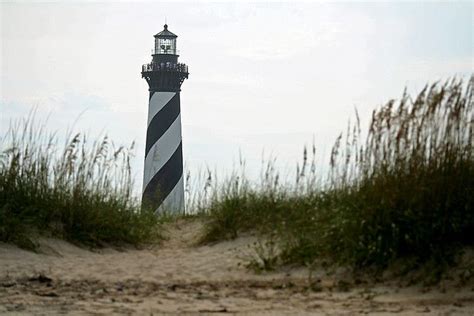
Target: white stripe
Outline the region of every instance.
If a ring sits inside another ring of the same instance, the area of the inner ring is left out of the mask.
[[[144,191],[146,187],[153,177],[164,165],[171,157],[178,147],[181,141],[181,127],[180,114],[165,132],[158,141],[156,141],[150,149],[145,159],[144,169],[143,190]]]
[[[151,121],[158,112],[174,97],[176,93],[174,92],[155,92],[152,96],[149,103],[148,118],[148,125],[149,125]]]
[[[185,209],[184,198],[184,185],[183,174],[173,189],[156,211],[157,212],[171,212],[175,213],[180,212],[184,213]]]

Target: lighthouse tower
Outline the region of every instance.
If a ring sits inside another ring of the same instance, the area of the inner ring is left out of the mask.
[[[168,30],[168,26],[164,24],[164,30],[155,35],[155,45],[152,55],[152,62],[142,66],[142,76],[147,82],[149,86],[149,101],[145,157],[142,201],[144,206],[150,207],[159,212],[184,212],[184,197],[183,164],[180,107],[180,87],[184,80],[188,78],[188,67],[182,63],[178,63],[177,36]]]

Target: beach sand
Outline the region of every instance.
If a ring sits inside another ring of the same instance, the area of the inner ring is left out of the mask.
[[[167,225],[166,233],[167,239],[159,245],[141,250],[105,248],[93,251],[56,239],[40,239],[40,253],[22,250],[12,245],[0,244],[0,314],[23,315],[54,315],[58,314],[89,315],[129,314],[134,315],[226,315],[230,314],[247,315],[356,315],[360,314],[381,315],[474,315],[474,283],[470,281],[461,285],[456,282],[445,282],[429,287],[420,284],[401,286],[398,280],[379,282],[356,280],[343,270],[329,274],[322,270],[313,272],[310,279],[308,269],[287,267],[275,271],[258,274],[244,267],[247,260],[253,253],[251,245],[258,240],[253,236],[241,237],[235,240],[208,245],[196,245],[203,224],[198,220],[179,220]]]

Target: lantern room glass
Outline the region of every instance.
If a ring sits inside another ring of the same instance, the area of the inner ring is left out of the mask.
[[[156,38],[155,41],[155,54],[171,54],[175,55],[176,53],[176,38]]]

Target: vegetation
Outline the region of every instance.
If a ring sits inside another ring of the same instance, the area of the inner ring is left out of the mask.
[[[243,171],[233,174],[219,184],[209,171],[202,191],[191,190],[189,175],[187,181],[188,208],[194,208],[206,218],[204,242],[233,238],[244,232],[258,232],[267,239],[257,244],[256,251],[261,260],[257,267],[269,270],[278,263],[312,264],[318,259],[358,267],[367,266],[385,267],[399,258],[413,258],[417,264],[431,259],[441,266],[449,262],[459,248],[474,244],[474,76],[467,82],[456,80],[427,86],[413,99],[405,92],[399,101],[391,100],[374,112],[367,133],[362,133],[357,112],[354,124],[348,124],[347,132],[336,139],[330,158],[328,174],[323,178],[316,169],[316,148],[304,149],[302,163],[297,166],[295,181],[282,180],[271,161],[264,168],[260,184],[250,182]],[[89,145],[85,136],[72,135],[62,148],[55,134],[49,135],[30,118],[13,125],[0,143],[0,240],[31,248],[35,246],[30,237],[36,232],[92,245],[107,243],[140,243],[150,241],[157,237],[157,225],[167,217],[158,217],[150,210],[140,208],[138,200],[133,197],[130,164],[132,148],[116,147],[106,137]]]
[[[234,237],[244,231],[256,231],[270,237],[279,250],[276,258],[283,263],[311,264],[317,259],[356,266],[368,266],[385,267],[396,259],[413,257],[418,264],[430,260],[447,264],[459,247],[474,244],[474,129],[473,78],[467,83],[457,80],[427,86],[413,99],[405,92],[399,101],[391,100],[374,112],[366,136],[362,137],[359,119],[356,112],[356,123],[348,125],[347,132],[336,139],[330,158],[330,172],[326,179],[316,175],[315,150],[314,145],[310,154],[305,147],[302,164],[297,168],[296,182],[290,184],[282,181],[270,162],[259,185],[251,185],[242,174],[235,174],[220,185],[205,185],[214,188],[205,203],[201,203],[198,208],[207,218],[205,242]],[[274,262],[272,257],[265,262]]]
[[[36,124],[31,117],[11,125],[9,130],[1,141],[0,154],[0,241],[12,242],[24,247],[34,248],[35,244],[30,238],[34,233],[48,234],[69,240],[97,246],[103,243],[130,243],[135,244],[151,240],[156,237],[158,219],[150,210],[141,210],[138,201],[132,195],[132,182],[130,164],[132,146],[128,148],[121,147],[117,148],[105,136],[102,140],[89,145],[86,137],[79,134],[70,136],[64,147],[58,146],[58,139],[55,134],[47,135],[44,126]]]

